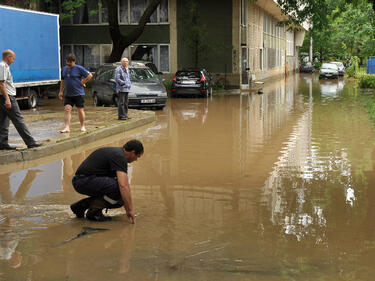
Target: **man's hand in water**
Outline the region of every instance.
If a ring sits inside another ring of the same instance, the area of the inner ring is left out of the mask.
[[[129,218],[131,223],[134,224],[136,223],[136,219],[134,211],[128,211],[127,213],[127,217]]]

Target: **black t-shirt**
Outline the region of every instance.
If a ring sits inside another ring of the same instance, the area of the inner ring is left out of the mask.
[[[116,171],[123,171],[127,173],[127,161],[124,153],[124,149],[120,147],[104,147],[96,150],[89,155],[81,164],[76,171],[76,175],[94,175],[101,176],[116,177]]]

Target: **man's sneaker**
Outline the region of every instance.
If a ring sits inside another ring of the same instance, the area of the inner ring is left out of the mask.
[[[8,144],[4,144],[6,145],[0,145],[0,150],[16,150],[16,147],[15,146],[11,146]]]
[[[111,217],[107,217],[102,214],[102,209],[98,209],[94,210],[89,209],[86,214],[86,219],[93,221],[101,222],[105,221],[109,221],[113,219]]]
[[[88,209],[91,202],[92,200],[93,202],[93,198],[89,197],[90,198],[85,198],[77,202],[70,205],[70,207],[73,213],[79,218],[84,218],[84,214],[87,209]]]

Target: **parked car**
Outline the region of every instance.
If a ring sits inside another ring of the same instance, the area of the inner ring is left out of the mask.
[[[312,63],[310,62],[302,62],[299,68],[300,73],[301,72],[306,72],[310,73],[314,72],[314,67]]]
[[[345,71],[345,67],[343,63],[341,62],[331,62],[329,63],[336,64],[338,66],[339,76],[344,76]]]
[[[212,82],[212,78],[208,72],[204,68],[199,69],[186,69],[177,71],[173,78],[171,89],[171,96],[190,95],[196,95],[205,97],[212,95],[213,88]]]
[[[129,65],[130,78],[132,85],[129,94],[129,108],[154,108],[161,109],[166,105],[167,97],[167,92],[165,86],[159,79],[147,66],[141,65]],[[95,74],[93,80],[92,85],[93,101],[95,106],[108,105],[113,105],[117,106],[118,98],[116,91],[115,70],[119,63],[113,63],[115,64],[104,65],[99,68]]]
[[[338,66],[336,64],[330,63],[323,63],[321,67],[320,66],[319,78],[338,78],[339,72]]]

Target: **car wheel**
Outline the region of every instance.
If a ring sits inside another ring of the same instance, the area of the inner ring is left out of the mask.
[[[115,107],[118,107],[118,96],[115,96],[114,94],[113,99],[113,103]]]
[[[102,104],[98,97],[96,93],[94,93],[93,98],[93,102],[94,106],[101,106]]]

